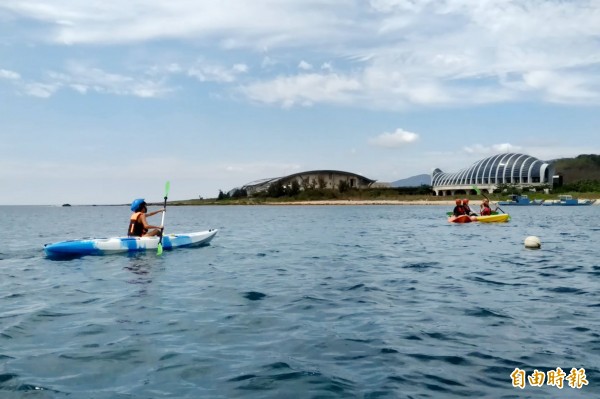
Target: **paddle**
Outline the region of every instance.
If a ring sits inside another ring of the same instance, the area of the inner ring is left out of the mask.
[[[157,255],[162,255],[163,249],[162,245],[162,241],[164,229],[164,221],[166,208],[168,195],[170,187],[170,183],[171,182],[167,181],[165,187],[164,205],[163,209],[164,209],[162,216],[161,225],[162,226],[158,245],[157,250]]]
[[[489,201],[491,200],[484,194],[474,185],[473,184],[473,189],[475,190],[478,195],[481,195]],[[496,208],[502,212],[503,213],[507,213],[501,209],[497,203],[496,204]]]

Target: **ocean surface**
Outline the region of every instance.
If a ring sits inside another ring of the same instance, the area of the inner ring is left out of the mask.
[[[220,232],[208,246],[130,256],[116,255],[59,261],[44,258],[43,244],[70,239],[124,235],[130,212],[126,206],[0,207],[0,398],[426,398],[599,398],[600,390],[600,207],[503,207],[512,217],[509,223],[452,225],[446,219],[447,206],[371,206],[232,206],[168,207],[165,220],[167,232],[180,233],[217,228]],[[536,371],[549,375],[564,370],[563,389],[545,381],[518,387],[520,370],[529,378]],[[538,251],[524,248],[525,237],[538,236],[543,246]],[[152,224],[161,224],[159,215],[148,218]]]

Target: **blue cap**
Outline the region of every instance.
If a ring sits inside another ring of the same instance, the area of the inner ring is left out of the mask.
[[[132,202],[131,207],[131,211],[136,212],[142,203],[143,203],[146,201],[142,198],[138,199],[136,199]]]

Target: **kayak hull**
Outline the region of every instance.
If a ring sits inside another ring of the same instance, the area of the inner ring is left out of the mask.
[[[159,238],[157,235],[152,237],[119,237],[73,240],[65,241],[44,245],[44,251],[48,257],[76,257],[90,255],[98,256],[119,253],[129,253],[142,252],[148,250],[155,250],[158,248]],[[208,244],[214,238],[218,231],[216,228],[210,230],[184,234],[172,234],[164,235],[162,241],[163,249],[168,250],[181,247],[200,246]]]
[[[490,223],[494,223],[507,222],[510,218],[509,214],[495,214],[497,215],[479,216],[473,216],[463,215],[457,216],[451,215],[453,216],[448,217],[448,222],[455,223],[469,223],[473,222]]]
[[[467,215],[463,215],[455,216],[453,215],[448,218],[448,222],[455,223],[468,223],[472,222],[474,217],[472,217]]]
[[[477,216],[474,217],[476,222],[486,223],[490,223],[507,222],[510,218],[509,214],[496,214],[498,215]]]

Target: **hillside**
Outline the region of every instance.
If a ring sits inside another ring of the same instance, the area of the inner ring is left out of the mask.
[[[563,184],[572,184],[579,181],[590,180],[595,180],[600,181],[600,155],[589,154],[591,155],[582,154],[574,158],[563,158],[554,160],[555,173],[563,176]]]
[[[422,174],[404,179],[398,180],[390,183],[390,187],[418,187],[422,185],[431,185],[431,175],[427,174]]]

